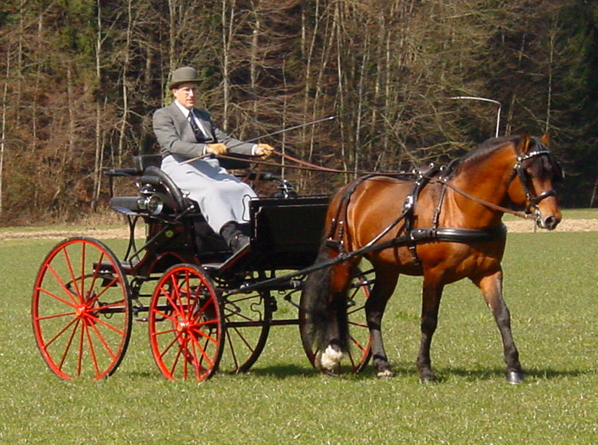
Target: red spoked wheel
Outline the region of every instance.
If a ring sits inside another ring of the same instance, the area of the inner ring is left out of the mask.
[[[194,379],[202,382],[212,376],[218,367],[224,344],[224,325],[221,314],[221,308],[216,290],[211,280],[200,267],[189,264],[180,264],[172,267],[165,272],[155,289],[149,309],[149,327],[150,345],[155,362],[164,376],[171,380],[181,380]]]
[[[93,239],[81,237],[68,239],[57,244],[47,255],[40,268],[35,282],[32,303],[32,322],[36,341],[43,358],[51,370],[61,378],[69,380],[76,377],[101,379],[114,373],[125,354],[130,338],[132,318],[130,307],[130,294],[128,282],[120,264],[113,253],[105,244]]]
[[[370,295],[370,281],[365,274],[358,272],[353,279],[350,285],[348,295],[348,305],[347,309],[348,313],[350,342],[348,354],[332,374],[355,373],[359,372],[365,368],[371,356],[371,339],[365,316],[365,304]],[[302,345],[310,363],[315,366],[316,356],[320,351],[313,348],[306,321],[307,315],[301,308],[299,311],[299,326]],[[302,296],[300,303],[300,307],[305,307]]]

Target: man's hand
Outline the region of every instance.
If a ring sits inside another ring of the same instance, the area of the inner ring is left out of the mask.
[[[220,143],[217,143],[213,144],[207,144],[206,147],[206,154],[213,154],[217,156],[223,154],[225,154],[228,150],[226,146],[224,144]]]
[[[255,147],[254,155],[257,156],[261,157],[261,159],[266,159],[271,156],[274,150],[275,149],[271,146],[267,144],[258,144],[256,148]]]

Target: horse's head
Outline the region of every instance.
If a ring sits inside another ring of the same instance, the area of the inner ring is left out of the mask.
[[[512,179],[508,191],[510,200],[517,206],[524,207],[526,213],[534,216],[538,227],[549,230],[554,230],[561,220],[561,214],[553,184],[561,180],[563,175],[560,165],[547,147],[549,137],[545,135],[539,138],[522,135],[515,146],[517,158],[513,170]]]

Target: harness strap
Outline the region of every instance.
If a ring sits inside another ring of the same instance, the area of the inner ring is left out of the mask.
[[[440,170],[434,163],[430,164],[426,170],[418,171],[418,175],[410,192],[405,199],[403,207],[403,216],[405,220],[405,232],[411,235],[414,221],[415,206],[421,191]],[[408,247],[411,253],[413,261],[416,266],[420,266],[421,263],[417,254],[415,243],[409,243]]]
[[[494,228],[486,229],[468,229],[446,228],[420,228],[412,230],[410,234],[411,239],[416,242],[420,242],[428,240],[450,242],[459,242],[461,243],[495,241],[494,240],[506,237],[507,231],[506,225],[504,223]]]
[[[499,226],[487,229],[468,229],[446,228],[418,228],[405,235],[377,244],[369,244],[355,251],[349,252],[345,254],[342,261],[346,260],[354,256],[393,247],[399,247],[404,246],[408,243],[439,242],[472,243],[494,241],[498,239],[505,239],[507,232],[507,226],[502,222]]]
[[[366,180],[377,175],[373,174],[360,177],[352,183],[350,185],[345,191],[342,196],[335,215],[331,222],[330,229],[326,238],[326,245],[335,249],[340,253],[344,252],[343,238],[346,227],[345,223],[347,219],[347,212],[351,197],[359,185]]]
[[[525,219],[530,219],[534,217],[528,214],[512,210],[503,206],[498,205],[481,199],[474,196],[469,193],[454,186],[444,179],[438,180],[447,187],[467,198],[473,201],[483,205],[494,210],[509,214]]]

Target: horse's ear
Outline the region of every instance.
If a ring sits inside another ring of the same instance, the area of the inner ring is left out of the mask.
[[[548,133],[545,133],[540,139],[541,143],[547,147],[550,145],[550,139]]]
[[[521,155],[527,154],[529,150],[531,145],[531,141],[532,141],[530,137],[527,133],[525,133],[520,136],[519,144],[518,142],[517,148],[517,152]]]

